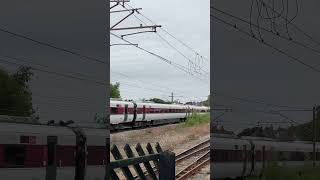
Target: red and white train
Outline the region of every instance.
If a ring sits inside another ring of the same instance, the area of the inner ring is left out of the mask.
[[[111,100],[110,103],[110,124],[113,129],[119,129],[125,127],[140,127],[156,125],[161,124],[166,124],[180,122],[185,121],[187,117],[194,115],[196,113],[206,113],[210,111],[210,107],[200,106],[185,105],[171,104],[163,104],[144,102],[140,103],[136,102]]]
[[[105,129],[88,129],[84,128],[80,129],[76,127],[64,127],[53,125],[38,125],[32,124],[10,123],[0,122],[0,179],[7,180],[45,180],[47,176],[54,177],[58,180],[66,180],[81,179],[74,176],[77,170],[85,174],[85,180],[103,180],[105,173],[106,158],[107,158],[106,144],[108,140],[107,134]]]
[[[301,141],[277,141],[272,139],[257,137],[235,137],[227,135],[213,134],[211,136],[211,161],[210,165],[211,171],[211,179],[243,179],[249,176],[260,176],[268,166],[278,164],[279,166],[292,167],[302,167],[306,165],[311,165],[313,162],[313,145],[311,142]],[[320,165],[320,146],[318,143],[315,147],[316,157],[316,164]]]

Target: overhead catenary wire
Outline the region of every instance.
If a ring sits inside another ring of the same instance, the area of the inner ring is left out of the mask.
[[[275,116],[279,116],[283,118],[282,120],[284,120],[289,124],[301,125],[302,124],[306,122],[300,123],[279,112],[284,111],[282,110],[276,110],[272,109],[268,110],[261,110],[249,108],[243,108],[241,105],[241,108],[235,108],[234,105],[223,105],[226,106],[231,107],[232,110],[231,113],[261,113]],[[288,109],[288,111],[305,112],[311,112],[311,111],[310,107],[309,109]],[[309,128],[305,127],[303,127],[307,130],[311,132],[313,131]],[[242,122],[236,122],[239,123],[244,123]],[[283,123],[282,121],[281,123]]]
[[[187,60],[188,60],[188,62],[199,68],[199,71],[198,73],[196,70],[196,73],[203,74],[200,71],[202,71],[206,74],[210,74],[204,70],[203,70],[201,66],[196,64],[197,63],[192,61],[194,60],[191,60],[188,56],[181,52],[178,48],[173,45],[167,40],[157,32],[155,32],[159,38],[172,48],[176,51]],[[133,13],[134,17],[135,17],[141,22],[145,25],[147,25],[147,23],[139,18],[139,17],[134,14]],[[148,19],[151,23],[155,24],[155,23],[148,18]],[[200,55],[198,53],[193,50],[196,54],[196,55]],[[139,14],[141,14],[142,15],[140,11]],[[132,8],[131,5],[130,7]],[[170,35],[172,36],[171,33]],[[201,54],[200,56],[202,57]]]
[[[33,38],[29,36],[28,36],[18,33],[11,31],[6,28],[2,27],[0,27],[0,32],[6,33],[14,37],[22,39],[35,43],[35,44],[47,47],[60,51],[77,56],[83,59],[87,59],[88,60],[93,61],[104,64],[108,64],[107,63],[106,61],[99,58],[93,57],[79,53],[69,49],[60,47],[52,43],[47,42],[38,40]]]
[[[78,80],[91,82],[100,85],[107,86],[107,83],[105,82],[96,80],[88,79],[83,78],[68,74],[66,74],[54,71],[50,71],[34,67],[30,66],[29,66],[31,69],[42,72],[50,74],[53,74],[58,76],[65,77],[70,79],[74,79]],[[151,88],[142,87],[137,85],[133,85],[128,83],[122,83],[124,84],[131,87],[140,88],[152,91],[153,92],[159,92],[172,93],[169,91],[162,91],[157,89]],[[21,64],[5,60],[0,58],[0,61],[6,63],[6,64],[10,64],[16,66],[21,66],[24,64]]]
[[[231,27],[251,38],[256,40],[260,43],[276,51],[281,54],[285,55],[286,56],[292,61],[296,62],[314,71],[319,73],[320,71],[320,70],[313,66],[304,62],[298,58],[289,54],[286,52],[276,47],[271,44],[267,43],[266,41],[262,41],[259,39],[255,37],[252,37],[252,35],[246,31],[240,28],[235,24],[233,24],[222,19],[216,16],[212,15],[209,15],[212,17],[222,23]]]
[[[172,34],[162,27],[159,28],[162,30],[170,36],[186,47],[190,50],[194,52],[194,53],[199,55],[206,60],[208,61],[210,60],[206,57],[202,55],[198,52],[196,51],[188,45],[181,40],[176,37]],[[157,24],[155,22],[140,12],[137,13],[146,19],[153,24]],[[128,4],[128,3],[124,3],[131,8],[134,8]]]
[[[34,70],[42,72],[59,76],[71,79],[75,79],[85,81],[87,81],[101,85],[102,85],[106,86],[107,84],[102,81],[95,80],[91,79],[88,79],[76,76],[72,74],[67,74],[55,71],[51,71],[39,68],[33,67],[35,66],[30,66],[30,64],[27,66]],[[161,92],[170,93],[173,91],[163,91],[158,89],[143,87],[137,85],[133,85],[128,83],[122,83],[128,86],[142,89],[149,90],[153,92]],[[0,58],[0,61],[6,63],[4,64],[8,64],[16,66],[24,66],[24,64],[12,62],[4,59]],[[11,56],[2,56],[5,57],[19,61],[26,62],[30,63],[24,59],[20,58],[16,58]],[[43,67],[48,67],[41,64],[36,64]],[[81,75],[84,77],[86,77],[86,75],[82,75],[81,73],[76,73]]]
[[[196,76],[188,71],[186,67],[182,65],[176,63],[155,53],[145,49],[139,46],[133,46],[149,54],[154,56],[171,65],[177,68],[193,77],[194,77],[207,84],[207,82],[203,79],[197,76]],[[124,39],[117,35],[113,33],[109,33],[112,35],[130,44],[134,44],[133,43],[125,39]]]
[[[306,32],[301,28],[297,25],[292,22],[289,22],[288,25],[291,25],[293,27],[309,39],[313,42],[319,46],[320,46],[320,41],[317,40],[308,33]],[[268,3],[265,3],[264,0],[261,0],[263,3],[264,1],[265,6],[272,10],[275,14],[280,15],[280,19],[281,18],[286,21],[290,21],[285,17],[284,18],[282,13],[281,15],[277,10],[273,9],[272,8]]]
[[[157,84],[152,83],[139,80],[140,79],[132,79],[131,76],[129,76],[123,73],[117,72],[111,70],[111,73],[113,73],[126,78],[128,79],[142,83],[145,85],[148,85],[156,87],[161,89],[165,89],[168,90],[168,87],[164,87],[160,86]],[[180,93],[184,93],[182,91],[178,91],[173,89],[170,91],[166,91],[171,93],[172,91]]]
[[[83,78],[76,76],[75,76],[71,74],[67,74],[54,71],[45,70],[40,68],[38,68],[31,66],[27,66],[29,67],[33,70],[43,72],[49,74],[54,74],[54,75],[67,78],[90,82],[96,84],[104,86],[107,86],[107,83],[103,81],[96,80]],[[0,58],[0,61],[4,62],[6,64],[10,64],[16,66],[26,66],[23,64],[13,62]]]
[[[320,50],[316,49],[305,44],[299,41],[292,39],[291,40],[288,38],[276,32],[271,31],[263,27],[260,27],[260,29],[264,30],[266,32],[274,34],[275,36],[283,39],[293,43],[301,47],[309,50],[314,52],[318,55],[320,55]],[[213,6],[211,8],[218,12],[219,12],[233,18],[250,25],[250,29],[251,28],[253,27],[258,28],[258,26],[249,21],[225,11],[217,8]]]
[[[258,104],[266,106],[280,108],[297,109],[307,109],[309,108],[303,107],[291,106],[287,105],[283,105],[270,103],[263,100],[250,98],[237,96],[228,95],[220,92],[215,91],[211,94],[218,96],[226,98],[233,99],[237,101],[248,103],[254,104]]]

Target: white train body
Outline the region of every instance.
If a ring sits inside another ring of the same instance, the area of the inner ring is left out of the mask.
[[[144,103],[140,103],[125,101],[118,101],[110,100],[110,124],[115,128],[120,125],[141,126],[171,123],[183,121],[188,117],[193,115],[196,113],[209,113],[209,107],[199,106],[180,105],[174,104],[168,104],[148,103],[142,102]]]
[[[281,166],[291,167],[308,165],[312,164],[312,156],[313,148],[312,143],[308,142],[298,141],[290,142],[276,141],[272,139],[264,138],[245,137],[237,138],[237,137],[213,134],[211,140],[213,145],[211,151],[211,175],[213,179],[237,178],[241,177],[245,177],[253,175],[260,175],[267,166],[276,163]],[[316,145],[316,154],[317,156],[316,163],[320,165],[320,145]]]
[[[44,180],[48,171],[48,167],[54,162],[56,166],[56,180],[71,180],[75,179],[75,159],[77,139],[75,134],[72,129],[65,127],[54,126],[11,123],[4,123],[0,122],[0,175],[1,179],[10,180]],[[107,154],[106,149],[107,134],[105,129],[83,129],[86,136],[86,180],[102,180],[105,175],[105,167]],[[52,146],[49,145],[50,138],[56,140],[55,148],[51,149]],[[50,158],[55,158],[50,162]]]

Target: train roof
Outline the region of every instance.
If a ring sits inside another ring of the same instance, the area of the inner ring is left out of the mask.
[[[178,104],[167,104],[151,103],[137,103],[138,107],[139,105],[142,106],[144,105],[153,107],[158,108],[176,108],[180,109],[179,108],[183,109],[187,108],[187,106]]]
[[[183,109],[187,107],[186,105],[174,104],[164,104],[148,102],[136,102],[137,106],[140,107],[144,105],[147,106],[158,108],[183,108]],[[134,102],[126,101],[111,100],[110,103],[111,105],[118,104],[122,105],[126,104],[133,105]]]

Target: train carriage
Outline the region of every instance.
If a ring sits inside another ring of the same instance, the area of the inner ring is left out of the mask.
[[[77,137],[72,128],[55,126],[9,123],[1,123],[0,130],[0,177],[6,177],[12,180],[18,180],[22,179],[27,180],[43,180],[48,173],[56,173],[57,179],[74,179],[75,175],[77,141]],[[105,129],[82,129],[86,137],[86,153],[85,157],[86,169],[86,180],[95,180],[100,179],[102,180],[105,174],[106,144],[107,139]],[[54,163],[57,167],[55,172],[50,171],[48,167],[53,165]]]
[[[213,147],[211,160],[211,164],[213,171],[212,173],[215,178],[223,178],[227,177],[232,178],[240,177],[249,175],[250,171],[250,157],[251,145],[248,141],[233,137],[232,135],[223,135],[215,134],[211,140],[213,144]]]
[[[300,167],[312,164],[313,146],[311,142],[295,141],[278,141],[273,139],[260,137],[238,137],[231,135],[224,135],[214,134],[211,140],[213,144],[213,149],[211,149],[211,157],[212,175],[214,179],[240,178],[253,175],[258,176],[262,174],[265,168],[274,163],[286,167]],[[317,144],[315,148],[317,156],[316,160],[316,164],[319,165],[320,157],[318,156],[320,151],[320,145]]]
[[[128,128],[137,127],[141,127],[160,124],[166,124],[179,122],[184,121],[190,116],[197,113],[199,114],[208,113],[210,108],[203,106],[196,106],[176,104],[163,104],[147,102],[138,102],[128,101],[110,100],[110,113],[111,111],[110,118],[111,126],[115,129]]]

